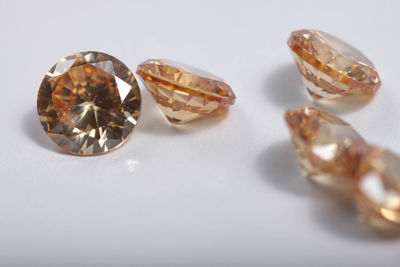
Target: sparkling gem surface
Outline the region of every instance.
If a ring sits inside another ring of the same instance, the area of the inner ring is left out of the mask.
[[[59,146],[69,153],[83,155],[91,155],[105,153],[120,146],[132,132],[140,115],[141,99],[139,88],[136,80],[131,71],[119,60],[107,54],[89,51],[73,54],[62,59],[47,72],[42,82],[38,93],[37,110],[43,128],[49,137]]]
[[[368,97],[374,94],[380,86],[381,82],[378,74],[372,62],[358,50],[335,37],[324,32],[312,30],[300,30],[292,32],[288,40],[288,44],[292,52],[297,65],[299,69],[304,83],[310,96],[314,99],[332,99],[346,97]]]
[[[138,66],[137,72],[141,77],[145,85],[148,89],[170,123],[175,124],[184,123],[208,114],[213,113],[225,108],[230,105],[234,104],[236,98],[231,88],[221,79],[204,71],[179,63],[170,60],[162,59],[152,59],[144,62]]]
[[[293,142],[304,173],[313,181],[329,189],[345,192],[352,189],[352,183],[351,178],[355,176],[358,170],[358,163],[360,159],[368,150],[368,146],[361,136],[346,122],[332,114],[314,107],[304,107],[286,111],[284,116],[292,137]]]
[[[373,148],[372,152],[363,158],[360,166],[361,174],[356,184],[356,203],[361,216],[366,222],[377,230],[391,232],[395,231],[400,233],[400,156],[382,148]]]

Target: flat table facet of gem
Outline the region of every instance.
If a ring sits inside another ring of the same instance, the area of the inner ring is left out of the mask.
[[[292,32],[288,40],[288,45],[291,50],[305,85],[310,96],[315,100],[320,100],[339,99],[345,97],[355,97],[359,99],[367,99],[377,91],[381,84],[379,76],[372,62],[358,50],[341,40],[331,35],[321,31],[311,30],[301,30]]]
[[[99,52],[88,51],[73,54],[62,59],[49,70],[42,81],[38,94],[37,105],[37,111],[43,128],[49,137],[60,147],[70,153],[78,155],[93,155],[105,153],[118,147],[124,143],[133,130],[140,116],[141,96],[137,82],[131,71],[119,60],[109,55]]]
[[[181,124],[203,116],[209,114],[213,114],[220,110],[224,109],[235,102],[235,95],[230,87],[221,79],[204,71],[179,63],[170,60],[162,59],[150,59],[139,65],[137,69],[137,73],[142,79],[145,85],[168,120],[172,124]]]

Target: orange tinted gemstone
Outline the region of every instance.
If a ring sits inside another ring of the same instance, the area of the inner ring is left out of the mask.
[[[332,114],[314,107],[302,107],[304,108],[292,109],[285,112],[285,119],[290,131],[295,148],[304,172],[312,181],[329,188],[339,191],[347,191],[352,188],[352,183],[351,179],[355,176],[358,170],[358,163],[360,159],[368,150],[368,146],[361,136],[346,122]]]
[[[293,54],[295,60],[300,71],[305,85],[309,94],[315,99],[331,99],[351,96],[361,97],[370,96],[374,94],[380,86],[381,82],[378,74],[372,62],[358,50],[339,39],[322,31],[310,30],[293,31],[288,40],[288,44]]]
[[[138,66],[137,71],[146,86],[170,123],[174,124],[187,122],[207,114],[213,113],[230,105],[234,104],[236,98],[231,88],[221,79],[204,71],[179,63],[163,59],[152,59],[144,62]]]
[[[38,93],[37,109],[42,126],[49,137],[59,146],[71,154],[88,155],[101,154],[116,148],[123,144],[134,128],[140,115],[141,97],[138,85],[131,71],[119,60],[107,54],[92,51],[73,54],[62,59],[51,68],[44,77]]]
[[[360,167],[362,170],[356,184],[356,204],[362,218],[371,226],[378,230],[390,233],[394,231],[400,233],[400,156],[382,148],[374,148],[373,152],[363,158]]]

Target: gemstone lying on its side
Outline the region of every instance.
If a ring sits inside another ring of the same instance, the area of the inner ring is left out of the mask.
[[[121,62],[117,59],[104,53],[90,51],[73,54],[62,59],[49,70],[42,81],[38,94],[37,105],[37,111],[43,128],[47,134],[56,144],[70,153],[81,155],[91,155],[104,153],[120,146],[132,132],[140,115],[141,97],[137,82],[131,71]]]
[[[301,30],[292,32],[288,40],[288,44],[292,52],[297,65],[301,73],[303,81],[306,87],[308,92],[313,99],[334,99],[348,96],[359,97],[367,97],[373,95],[381,85],[379,76],[372,62],[359,51],[341,40],[324,32],[313,30]]]
[[[170,123],[175,124],[184,123],[205,115],[215,112],[228,106],[234,104],[235,96],[231,88],[221,79],[213,75],[186,65],[168,60],[162,59],[151,59],[144,62],[138,66],[137,71],[146,86]]]
[[[363,155],[368,152],[368,146],[361,136],[346,122],[340,119],[334,115],[314,107],[304,107],[286,111],[284,116],[292,137],[293,142],[302,168],[304,172],[312,181],[330,189],[341,192],[348,192],[353,187],[351,178],[354,177],[358,170],[358,163]]]
[[[356,187],[356,204],[362,218],[371,226],[380,231],[390,233],[395,232],[400,233],[400,157],[391,152],[381,148],[374,148],[373,152],[362,159],[360,167],[362,171],[360,176],[357,180]]]

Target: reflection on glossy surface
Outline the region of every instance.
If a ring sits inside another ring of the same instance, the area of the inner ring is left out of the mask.
[[[129,172],[135,172],[140,165],[140,162],[138,160],[128,159],[125,162],[125,164]]]

